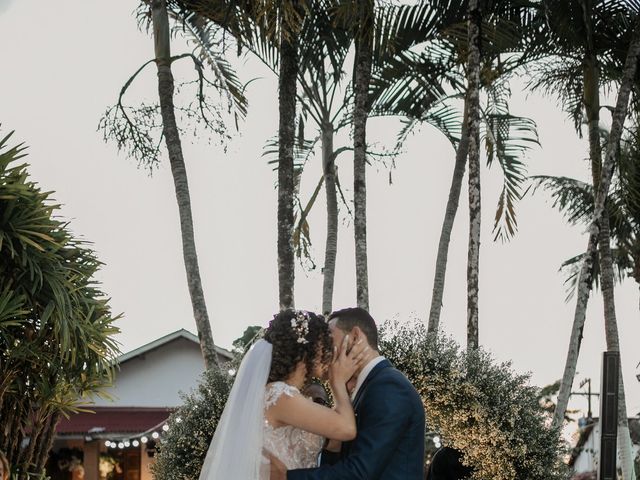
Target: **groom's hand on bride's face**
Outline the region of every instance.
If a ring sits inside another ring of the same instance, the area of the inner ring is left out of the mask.
[[[286,480],[287,472],[286,466],[277,458],[269,453],[268,455],[270,462],[270,480]]]

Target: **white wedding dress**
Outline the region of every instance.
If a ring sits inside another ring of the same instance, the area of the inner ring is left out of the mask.
[[[322,437],[288,425],[277,427],[270,425],[265,416],[265,411],[277,402],[282,395],[299,395],[298,389],[283,382],[267,383],[272,357],[272,345],[263,339],[257,341],[245,356],[240,366],[228,399],[205,458],[199,480],[269,480],[270,470],[269,460],[264,454],[266,450],[281,461],[288,469],[315,467],[323,442]]]
[[[315,466],[324,441],[323,437],[289,425],[277,427],[272,426],[265,417],[264,424],[264,434],[263,441],[264,447],[284,464],[288,470],[302,468],[310,468]],[[300,393],[297,388],[282,382],[274,382],[267,385],[265,391],[265,412],[270,407],[276,404],[279,398],[283,395],[293,396]]]

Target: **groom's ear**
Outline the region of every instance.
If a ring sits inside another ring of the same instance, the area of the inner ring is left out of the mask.
[[[366,342],[367,340],[362,330],[358,326],[354,326],[350,335],[351,336],[353,341],[353,345],[359,341],[362,340]]]

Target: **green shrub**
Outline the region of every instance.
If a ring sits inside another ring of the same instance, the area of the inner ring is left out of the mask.
[[[381,345],[383,352],[414,384],[423,399],[429,428],[440,432],[446,443],[464,453],[464,463],[475,467],[475,478],[486,480],[550,480],[567,478],[565,466],[561,460],[564,449],[558,432],[548,427],[549,417],[538,401],[538,389],[529,385],[529,376],[515,373],[509,363],[498,363],[485,351],[464,352],[452,339],[428,335],[425,327],[418,323],[410,325],[387,324],[383,329]]]
[[[384,355],[409,377],[423,398],[429,429],[439,432],[446,444],[464,452],[464,461],[475,468],[475,478],[485,480],[557,480],[567,478],[566,469],[561,460],[564,450],[558,432],[548,428],[549,417],[538,401],[538,389],[529,385],[529,376],[514,373],[509,363],[498,363],[482,350],[466,354],[453,340],[443,337],[435,338],[426,334],[426,328],[420,324],[401,326],[388,324],[382,329],[380,345]],[[224,372],[207,372],[197,390],[183,397],[185,403],[169,418],[170,429],[164,436],[152,470],[156,480],[197,480],[212,437],[228,396],[233,379]]]
[[[156,461],[151,467],[155,480],[197,480],[210,443],[228,397],[234,379],[225,372],[213,370],[205,372],[197,389],[192,392],[183,395],[184,404],[170,416],[169,421],[170,429],[163,435],[162,442],[157,447]]]

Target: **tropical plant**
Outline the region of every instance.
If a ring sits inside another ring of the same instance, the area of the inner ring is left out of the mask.
[[[299,39],[309,8],[309,2],[293,0],[256,2],[252,1],[229,3],[215,0],[204,2],[197,0],[169,0],[173,10],[189,16],[195,15],[214,23],[232,35],[237,43],[239,49],[260,50],[273,62],[278,65],[279,113],[278,146],[278,211],[277,215],[278,231],[277,249],[278,253],[279,305],[281,309],[294,308],[295,256],[293,245],[295,182],[294,154],[297,89],[297,81],[301,60],[301,48]]]
[[[469,36],[466,23],[468,2],[424,2],[407,8],[399,15],[392,29],[409,48],[402,51],[395,51],[380,69],[375,69],[372,81],[375,101],[373,111],[385,114],[391,113],[405,117],[405,125],[398,138],[398,146],[402,145],[408,134],[421,124],[428,123],[443,133],[452,144],[456,152],[454,171],[439,243],[428,327],[433,331],[438,330],[441,311],[449,244],[463,182],[469,147],[469,85],[465,77],[468,73]],[[530,60],[525,48],[531,13],[529,2],[496,2],[479,2],[482,12],[480,46],[480,86],[487,96],[480,113],[481,138],[487,153],[487,161],[490,166],[496,159],[504,174],[504,184],[498,203],[494,228],[495,238],[505,240],[514,235],[517,227],[515,206],[523,193],[526,170],[522,157],[527,149],[538,142],[535,123],[528,119],[510,114],[508,106],[510,76]],[[464,101],[463,116],[458,113],[454,103],[460,99]],[[407,38],[412,38],[414,43],[410,44]]]
[[[637,20],[639,11],[637,3],[624,1],[575,0],[568,2],[542,1],[539,19],[541,27],[536,32],[537,39],[534,43],[548,54],[548,58],[538,64],[536,77],[532,85],[559,96],[565,109],[570,112],[578,129],[584,117],[588,126],[589,150],[593,187],[596,194],[594,213],[590,227],[589,241],[582,263],[578,281],[578,292],[570,343],[553,424],[560,425],[564,416],[574,376],[591,283],[595,254],[598,249],[604,302],[605,331],[608,350],[619,351],[618,331],[613,298],[614,284],[613,262],[610,247],[610,227],[608,217],[605,213],[605,203],[617,157],[617,151],[628,107],[630,92],[636,80],[637,49],[640,45],[640,34]],[[602,161],[599,120],[601,87],[610,86],[612,82],[619,84],[618,98],[613,115],[613,123],[606,150],[606,155]],[[623,476],[628,479],[633,476],[633,461],[627,419],[623,380],[621,375],[619,397],[619,440],[621,447]]]
[[[640,239],[638,235],[640,228],[640,169],[638,168],[640,151],[638,125],[634,124],[632,128],[628,129],[620,144],[619,158],[613,174],[611,188],[606,201],[605,210],[611,230],[613,264],[615,268],[615,279],[620,282],[627,278],[634,279],[640,288]],[[553,201],[552,206],[560,211],[571,225],[588,226],[593,214],[595,198],[592,184],[568,177],[532,176],[535,188],[534,192],[539,188],[549,192]],[[576,292],[580,266],[585,254],[581,253],[563,262],[561,269],[566,273],[567,300],[571,299]],[[596,252],[596,260],[593,267],[591,288],[598,288],[600,281],[599,252]],[[608,136],[608,131],[601,131],[603,137]]]
[[[227,135],[220,105],[210,102],[208,93],[212,89],[227,98],[229,108],[233,110],[236,121],[246,114],[246,100],[237,76],[224,57],[224,43],[218,40],[218,32],[210,28],[200,28],[197,16],[184,17],[169,9],[165,0],[143,1],[139,14],[142,24],[150,25],[153,33],[155,57],[140,67],[121,89],[117,104],[107,110],[99,125],[103,131],[105,140],[115,140],[119,150],[123,149],[140,164],[148,168],[151,173],[158,165],[161,141],[164,139],[173,178],[180,222],[183,257],[192,308],[204,361],[207,368],[216,368],[218,364],[200,273],[196,247],[189,186],[181,139],[185,127],[180,127],[178,122],[201,124],[205,129],[224,140]],[[135,108],[127,107],[123,102],[124,96],[133,82],[144,68],[154,62],[158,72],[158,103]],[[173,63],[185,58],[192,61],[197,74],[195,99],[185,106],[176,105],[174,101],[174,78],[171,68]],[[193,53],[172,56],[170,45],[171,32],[170,17],[174,20],[174,30],[187,32],[190,39],[196,43],[197,56]],[[210,67],[215,76],[215,81],[209,81],[205,75],[205,64]]]
[[[23,145],[9,147],[10,134],[0,140],[0,230],[0,416],[0,449],[6,453],[18,479],[42,475],[60,417],[80,410],[112,380],[113,361],[119,349],[112,336],[119,331],[112,323],[118,318],[111,315],[107,299],[100,290],[94,277],[101,264],[86,242],[75,238],[69,231],[68,224],[57,217],[59,207],[51,198],[51,192],[44,192],[28,178],[27,164],[15,163],[25,155]]]

